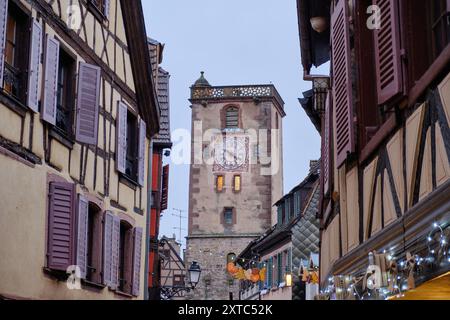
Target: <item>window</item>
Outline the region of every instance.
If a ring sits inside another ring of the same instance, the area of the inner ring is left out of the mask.
[[[298,191],[294,193],[294,211],[293,215],[296,216],[297,216],[301,214],[301,195],[300,191]]]
[[[126,221],[121,221],[120,226],[120,231],[119,254],[119,273],[118,290],[123,293],[132,294],[132,269],[133,257],[132,228]]]
[[[288,223],[290,221],[291,215],[291,199],[289,196],[285,201],[285,215],[284,222]]]
[[[431,22],[433,49],[433,58],[436,59],[437,57],[450,42],[450,7],[450,3],[446,0],[435,0],[431,2]]]
[[[129,111],[127,113],[127,137],[126,144],[127,148],[126,153],[126,166],[125,173],[128,177],[134,181],[138,180],[137,179],[138,163],[138,142],[137,144],[138,138],[138,124],[137,117]]]
[[[281,253],[280,252],[277,256],[277,284],[279,285],[284,281],[283,278],[284,271],[283,268],[283,254]]]
[[[409,14],[409,24],[411,31],[410,41],[411,45],[409,49],[409,58],[413,63],[408,64],[409,70],[409,77],[410,87],[414,86],[415,84],[427,70],[433,62],[450,42],[450,6],[446,0],[439,0],[427,1],[414,0],[406,2],[407,10]]]
[[[117,128],[116,153],[116,169],[134,184],[144,187],[146,180],[144,175],[145,171],[146,139],[146,123],[122,101],[118,101],[116,124]],[[168,177],[168,166],[164,171],[167,169],[167,179]]]
[[[239,175],[235,175],[233,179],[233,188],[234,192],[240,192],[241,190],[241,176]]]
[[[273,259],[274,279],[272,286],[277,287],[279,284],[279,278],[280,280],[279,273],[279,264],[278,262],[279,258],[277,254]]]
[[[220,176],[216,176],[216,191],[219,192],[223,192],[224,188],[224,176],[222,175],[218,175]]]
[[[90,282],[100,284],[102,281],[101,275],[102,263],[101,256],[102,258],[102,213],[100,209],[95,204],[89,203],[88,219],[87,242],[87,261],[86,280]]]
[[[225,128],[230,129],[239,128],[239,109],[236,107],[228,107],[226,110],[226,119]]]
[[[228,226],[233,225],[234,223],[234,209],[232,208],[225,208],[224,211],[224,224]]]
[[[27,88],[28,50],[28,46],[23,44],[29,44],[29,18],[23,11],[19,9],[17,5],[9,0],[9,4],[6,29],[5,54],[5,57],[3,81],[3,87],[6,92],[22,103],[25,103]]]
[[[284,264],[283,262],[284,268],[284,274],[285,274],[291,273],[291,249],[289,249],[284,252]]]
[[[74,94],[75,64],[75,60],[63,50],[60,50],[59,68],[57,86],[57,100],[56,123],[56,128],[68,137],[73,137],[73,132],[72,125],[73,121],[74,99]]]
[[[185,285],[184,276],[185,275],[173,275],[173,286],[176,287],[183,287]]]

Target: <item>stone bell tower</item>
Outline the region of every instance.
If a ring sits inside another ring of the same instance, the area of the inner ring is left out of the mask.
[[[196,290],[187,296],[191,299],[218,300],[238,299],[238,282],[230,278],[226,270],[227,259],[232,254],[238,255],[253,240],[270,228],[276,219],[276,214],[272,205],[283,195],[282,120],[285,115],[283,101],[273,85],[211,86],[205,78],[203,73],[191,88],[192,129],[189,203],[189,222],[186,253],[186,266],[189,267],[193,261],[197,261],[202,269],[201,278]]]

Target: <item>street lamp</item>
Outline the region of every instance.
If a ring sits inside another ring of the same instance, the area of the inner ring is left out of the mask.
[[[188,286],[184,285],[185,286],[161,286],[161,298],[164,300],[170,300],[178,294],[184,291],[189,292],[195,289],[199,282],[201,272],[201,268],[199,264],[195,261],[193,261],[188,270],[188,274],[189,284]]]
[[[188,270],[189,278],[189,282],[191,286],[192,290],[193,288],[194,290],[198,283],[200,278],[201,270],[200,265],[195,261],[193,261],[189,269]]]

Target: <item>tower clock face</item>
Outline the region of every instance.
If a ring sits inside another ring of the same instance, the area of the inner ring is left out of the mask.
[[[248,146],[249,142],[248,137],[242,136],[234,136],[228,137],[219,136],[216,141],[215,147],[214,160],[214,171],[246,171],[248,168]]]

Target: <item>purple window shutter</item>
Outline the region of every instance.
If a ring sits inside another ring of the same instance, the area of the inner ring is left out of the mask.
[[[0,0],[0,87],[3,87],[3,75],[5,54],[6,40],[6,25],[7,21],[8,5],[8,0]]]
[[[143,229],[141,228],[135,228],[134,231],[134,246],[133,277],[132,294],[135,296],[139,296],[140,292],[140,283],[141,259],[142,243]]]
[[[55,183],[50,183],[49,206],[48,237],[47,260],[47,267],[53,270],[66,271],[68,267],[74,264],[75,220],[74,210],[75,204],[75,185],[68,183]]]
[[[99,99],[100,97],[100,82],[101,70],[99,67],[85,63],[80,63],[79,68],[77,106],[77,116],[76,139],[78,142],[91,145],[97,145],[98,127]]]
[[[127,142],[127,111],[128,113],[127,107],[123,102],[119,101],[118,103],[117,126],[116,131],[117,135],[116,156],[116,161],[117,171],[122,172],[120,173],[125,173],[126,169],[126,164]]]
[[[57,124],[56,123],[57,92],[57,81],[59,69],[59,42],[47,35],[45,70],[44,96],[43,103],[43,109],[42,116],[43,120],[53,125]]]
[[[331,140],[332,142],[331,135],[331,110],[330,106],[331,100],[330,94],[328,92],[325,105],[324,133],[322,139],[322,172],[321,174],[323,179],[322,184],[323,182],[323,193],[326,194],[328,193],[330,188],[331,172],[331,163],[332,159],[331,148]]]
[[[402,88],[401,55],[400,32],[398,9],[398,0],[374,0],[374,4],[380,7],[381,11],[381,28],[378,30],[374,30],[376,71],[377,79],[378,104],[383,104],[401,92]]]
[[[139,121],[139,150],[138,179],[139,185],[143,187],[145,186],[145,157],[146,135],[146,124],[141,118]]]
[[[111,273],[112,259],[112,241],[113,225],[113,221],[114,217],[110,211],[106,211],[104,219],[104,229],[103,252],[103,284],[107,286],[111,287],[112,281]]]
[[[34,112],[38,112],[39,90],[40,65],[40,61],[42,44],[42,28],[40,24],[33,18],[31,41],[30,66],[29,78],[28,95],[28,105]]]
[[[111,289],[116,290],[119,284],[119,262],[120,256],[119,258],[120,252],[120,218],[114,216],[113,220],[112,235],[112,245],[111,268]]]
[[[342,0],[337,3],[331,18],[332,63],[333,73],[333,104],[335,112],[336,124],[336,141],[337,167],[339,167],[346,161],[348,154],[353,153],[355,150],[353,131],[353,112],[352,91],[351,70],[350,66],[351,62],[350,50],[349,21],[349,14],[347,5],[347,1]]]
[[[161,202],[160,210],[163,211],[167,209],[168,207],[168,201],[169,181],[169,175],[170,167],[171,166],[167,165],[163,167],[162,183]]]
[[[86,198],[81,195],[80,194],[78,202],[78,221],[77,254],[77,265],[80,269],[82,279],[86,278],[87,268],[87,263],[88,241],[88,223],[89,207],[89,203]]]

